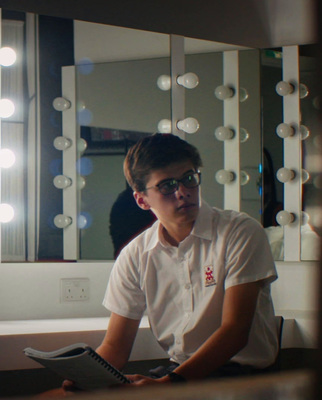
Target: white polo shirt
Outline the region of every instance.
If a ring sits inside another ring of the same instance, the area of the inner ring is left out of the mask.
[[[277,351],[277,335],[272,302],[270,294],[270,283],[277,278],[277,274],[266,234],[259,223],[245,214],[227,210],[212,208],[203,202],[191,234],[180,243],[178,247],[174,247],[165,242],[160,232],[162,226],[158,221],[126,246],[118,257],[112,270],[104,300],[103,305],[112,312],[131,319],[140,319],[146,310],[152,331],[159,343],[168,353],[171,359],[180,364],[190,357],[213,332],[220,327],[225,289],[235,285],[262,280],[266,283],[260,291],[254,318],[247,346],[231,359],[236,362],[260,368],[267,367],[274,362]]]

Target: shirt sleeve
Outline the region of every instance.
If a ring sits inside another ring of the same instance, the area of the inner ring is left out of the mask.
[[[146,307],[145,296],[140,286],[140,280],[139,271],[137,266],[138,262],[132,257],[130,257],[130,252],[125,249],[119,255],[113,267],[109,280],[103,302],[103,305],[112,312],[125,317],[133,319],[141,319]]]
[[[269,243],[265,232],[261,225],[255,220],[245,215],[240,215],[232,224],[230,233],[227,237],[226,250],[226,273],[225,288],[239,284],[248,283],[263,280],[270,283],[277,279],[277,274]]]

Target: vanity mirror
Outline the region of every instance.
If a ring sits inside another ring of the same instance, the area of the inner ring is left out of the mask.
[[[9,202],[8,182],[20,182],[15,190],[20,202],[13,224],[2,224],[2,261],[60,260],[64,258],[64,236],[72,225],[64,229],[55,226],[55,216],[64,214],[62,190],[54,186],[53,179],[63,173],[62,152],[53,146],[54,139],[66,135],[61,128],[68,112],[74,112],[77,135],[86,140],[87,148],[78,149],[80,185],[85,187],[74,196],[79,208],[73,221],[61,219],[57,224],[73,222],[77,239],[76,252],[81,260],[112,260],[114,251],[109,234],[109,212],[117,196],[126,186],[122,173],[121,164],[128,145],[139,137],[160,130],[160,120],[171,120],[171,109],[174,100],[171,96],[171,90],[161,90],[157,83],[160,76],[171,76],[169,35],[76,21],[62,20],[42,16],[37,19],[33,16],[19,13],[22,24],[30,28],[26,31],[31,44],[28,67],[37,59],[30,57],[37,49],[32,27],[39,26],[40,70],[31,68],[28,75],[29,105],[24,111],[29,108],[29,117],[18,120],[17,114],[7,122],[2,121],[3,144],[14,145],[8,141],[14,136],[4,131],[18,122],[27,135],[20,134],[21,149],[28,136],[28,150],[20,162],[20,172],[10,172],[19,176],[20,181],[14,180],[8,171],[3,171],[2,202]],[[238,141],[241,173],[237,180],[240,185],[240,208],[262,222],[265,200],[262,205],[263,184],[261,179],[263,170],[262,148],[271,147],[267,141],[274,132],[266,126],[271,117],[264,118],[267,101],[264,95],[263,77],[265,73],[261,61],[265,52],[199,40],[185,38],[184,43],[185,72],[192,72],[198,76],[199,84],[193,89],[185,88],[183,97],[184,117],[195,117],[200,129],[194,134],[185,133],[185,137],[200,149],[205,165],[203,176],[203,195],[206,201],[218,207],[225,207],[224,195],[225,185],[216,181],[216,171],[225,170],[224,149],[228,142],[222,141],[223,133],[215,129],[225,126],[225,101],[215,96],[215,89],[223,85],[225,66],[223,54],[234,52],[238,59],[239,84],[237,89],[239,110]],[[59,103],[54,109],[53,100],[61,97],[64,90],[61,77],[61,67],[74,65],[74,80],[69,82],[74,88],[75,97],[70,109]],[[275,92],[274,106],[282,122],[283,100]],[[278,62],[277,75],[282,75],[282,65],[278,50],[271,59]],[[270,152],[275,158],[283,154],[283,144],[279,140],[278,149]],[[3,20],[16,21],[17,15],[3,12]],[[20,79],[26,78],[26,73],[21,70]],[[282,166],[281,157],[274,167]],[[274,177],[278,194],[281,189]],[[264,137],[261,127],[264,120]],[[40,119],[35,118],[40,109]],[[3,70],[2,81],[6,81]],[[278,198],[283,203],[283,195]]]

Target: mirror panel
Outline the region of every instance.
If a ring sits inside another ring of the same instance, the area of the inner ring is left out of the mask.
[[[53,186],[53,178],[62,171],[61,153],[52,148],[54,138],[61,135],[61,113],[53,109],[52,102],[61,92],[61,67],[76,64],[77,106],[78,134],[86,140],[87,148],[81,155],[82,164],[87,165],[90,171],[79,170],[86,183],[80,194],[81,214],[87,220],[84,227],[79,220],[80,252],[82,260],[113,259],[114,250],[109,233],[109,211],[119,194],[126,186],[122,171],[122,161],[129,145],[143,135],[155,133],[160,119],[171,119],[170,91],[162,91],[156,85],[157,78],[163,74],[170,75],[169,42],[168,35],[76,21],[62,20],[44,16],[39,17],[39,44],[41,51],[41,68],[36,80],[31,79],[36,39],[31,33],[35,16],[19,13],[17,25],[17,14],[12,18],[4,13],[4,19],[10,22],[2,24],[3,45],[10,44],[12,24],[18,31],[25,26],[27,35],[26,59],[20,59],[13,69],[2,69],[2,96],[17,97],[17,108],[14,117],[1,121],[3,146],[19,148],[15,168],[2,171],[2,200],[15,206],[16,214],[12,224],[2,224],[2,261],[62,260],[63,231],[53,224],[54,216],[62,212],[62,193]],[[277,49],[264,51],[239,49],[240,93],[244,88],[249,96],[240,102],[240,125],[249,133],[248,140],[241,143],[241,168],[248,174],[249,182],[241,187],[241,209],[262,222],[267,231],[276,226],[275,215],[283,206],[283,185],[275,179],[277,169],[283,166],[283,142],[275,133],[276,127],[283,119],[282,98],[276,94],[275,84],[282,79],[281,50]],[[214,90],[223,81],[222,52],[237,48],[208,41],[185,38],[185,63],[187,72],[195,72],[201,79],[197,88],[185,90],[186,116],[197,117],[201,129],[194,135],[186,135],[186,139],[198,147],[204,161],[203,184],[203,198],[212,205],[223,208],[223,186],[215,182],[214,173],[223,166],[223,143],[215,140],[214,129],[223,123],[223,103],[214,97]],[[310,135],[302,144],[303,166],[310,174],[310,179],[303,183],[303,211],[310,215],[310,227],[320,234],[321,227],[315,194],[321,186],[317,153],[321,145],[318,134],[317,110],[319,106],[314,80],[315,68],[313,57],[301,54],[301,81],[309,88],[309,94],[301,99],[302,124],[309,127]],[[276,259],[283,259],[283,233],[277,244]],[[22,92],[23,79],[28,75],[29,93]],[[304,253],[302,248],[302,259],[315,259],[315,255]],[[41,99],[41,119],[35,124],[35,116],[40,106]],[[22,74],[23,61],[29,66],[27,75]],[[309,228],[309,239],[317,238],[316,234]],[[265,195],[261,206],[261,189]],[[29,103],[24,102],[27,93],[30,99]],[[263,145],[263,161],[261,162],[261,145]],[[261,183],[261,167],[265,181]],[[99,224],[96,234],[95,224]],[[37,86],[38,77],[41,84]]]
[[[123,161],[129,147],[142,137],[155,133],[160,119],[171,119],[170,91],[160,91],[157,85],[157,80],[160,75],[170,75],[169,39],[167,35],[122,28],[86,23],[75,21],[76,74],[77,120],[80,136],[87,141],[87,148],[81,157],[80,162],[88,171],[83,171],[86,184],[80,192],[80,214],[86,223],[80,226],[80,260],[100,260],[113,259],[117,252],[118,243],[123,236],[127,242],[133,234],[131,224],[139,209],[129,212],[134,201],[131,193],[127,195],[127,186],[123,173]],[[112,208],[121,192],[126,196],[126,204],[122,204],[123,209],[111,217]],[[101,38],[97,44],[93,48],[93,40],[96,36]],[[127,212],[127,220],[120,221]]]
[[[240,83],[239,92],[240,122],[240,166],[241,172],[240,181],[241,199],[240,210],[248,214],[261,223],[262,223],[262,150],[261,123],[260,81],[260,50],[246,50],[239,52],[239,73]]]
[[[301,46],[299,63],[300,71],[300,99],[301,121],[302,157],[302,208],[301,245],[301,260],[320,260],[321,214],[319,196],[319,192],[321,188],[320,157],[322,145],[320,130],[319,112],[320,108],[318,88],[316,84],[317,80],[317,60],[311,46]]]
[[[211,48],[211,42],[185,38],[184,40],[185,56],[185,71],[195,73],[199,79],[199,85],[193,89],[185,89],[185,117],[192,117],[197,119],[200,126],[198,130],[195,134],[186,134],[185,139],[198,148],[203,161],[202,176],[202,198],[211,205],[222,208],[224,199],[223,186],[218,184],[215,179],[215,172],[223,167],[223,143],[216,140],[214,133],[216,127],[223,124],[223,102],[218,100],[214,95],[215,88],[222,84],[223,76],[223,72],[222,51],[215,51],[215,48]]]

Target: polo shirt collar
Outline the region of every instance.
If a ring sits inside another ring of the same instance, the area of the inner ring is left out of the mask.
[[[191,233],[193,235],[202,238],[202,239],[211,240],[213,239],[213,211],[211,207],[203,200],[195,223]]]
[[[190,234],[207,240],[213,240],[213,227],[212,223],[213,217],[212,209],[206,202],[202,200],[201,206],[195,223],[193,228]],[[156,221],[148,231],[146,240],[147,240],[145,251],[149,251],[153,249],[162,242],[161,237],[161,232],[162,226],[159,221]]]

